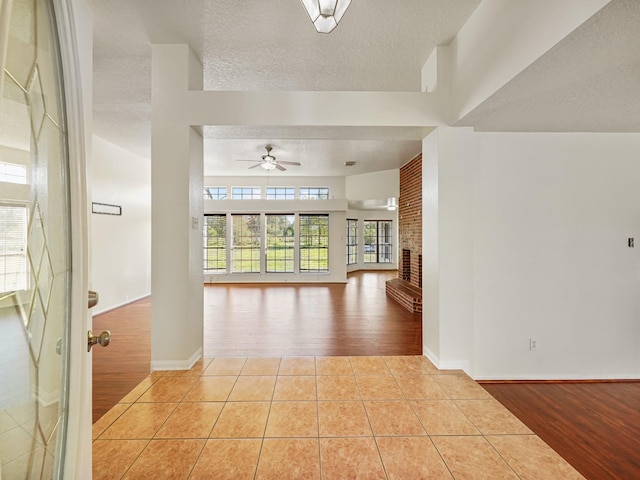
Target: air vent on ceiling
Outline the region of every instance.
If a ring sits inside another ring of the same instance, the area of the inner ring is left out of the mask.
[[[348,167],[354,166],[357,163],[354,161],[346,161],[344,165]]]

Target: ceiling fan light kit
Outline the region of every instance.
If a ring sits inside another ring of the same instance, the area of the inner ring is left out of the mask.
[[[298,166],[302,165],[298,162],[285,161],[281,161],[277,160],[275,156],[271,155],[271,152],[273,148],[271,145],[266,145],[265,148],[267,152],[266,155],[262,155],[260,160],[251,160],[239,159],[236,161],[245,162],[253,162],[256,164],[249,167],[249,169],[255,168],[259,166],[268,171],[272,170],[277,169],[281,171],[286,171],[286,168],[282,165],[289,165]]]
[[[351,2],[351,0],[301,0],[301,1],[307,12],[318,33],[329,33],[335,29]]]

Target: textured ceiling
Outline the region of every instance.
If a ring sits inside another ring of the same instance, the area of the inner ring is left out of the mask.
[[[150,154],[151,43],[189,43],[203,63],[205,89],[258,90],[418,91],[420,87],[421,68],[436,45],[447,45],[473,12],[481,0],[354,0],[336,30],[329,35],[317,34],[299,0],[90,0],[94,14],[94,130],[99,136],[148,158]],[[640,0],[614,0],[460,121],[458,125],[472,126],[483,131],[640,131]],[[260,158],[266,144],[272,144],[278,159],[300,161],[302,165],[278,174],[305,175],[341,175],[396,168],[418,154],[428,129],[378,128],[204,127],[205,173],[211,175],[255,174],[237,158]],[[356,161],[356,167],[343,167],[346,160]]]
[[[463,126],[473,126],[478,131],[602,132],[640,132],[640,0],[614,0],[607,5],[553,48],[457,124]]]
[[[354,0],[339,25],[330,35],[317,34],[299,0],[248,1],[228,0],[91,0],[94,20],[94,129],[97,135],[146,157],[150,154],[151,43],[189,43],[203,64],[205,90],[264,90],[419,91],[422,67],[436,45],[448,43],[476,8],[480,0],[403,0],[392,4],[382,0]],[[274,144],[274,153],[279,159],[294,158],[304,165],[280,173],[302,175],[342,175],[397,168],[421,152],[421,140],[429,131],[424,129],[237,128],[204,128],[205,140],[205,174],[256,174],[244,164],[234,162],[236,158],[260,158],[266,144]],[[345,169],[345,160],[356,161],[356,166]]]

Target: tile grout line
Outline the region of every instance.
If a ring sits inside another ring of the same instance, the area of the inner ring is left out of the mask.
[[[278,373],[281,365],[282,357],[280,357],[280,361],[278,365],[278,370],[277,370],[274,382],[273,389],[271,393],[271,397],[269,405],[269,413],[268,411],[262,436],[254,473],[254,480],[257,478],[258,469],[260,462],[264,445],[265,438],[270,416],[273,403],[273,399],[275,394],[275,388],[277,383]]]
[[[317,372],[316,357],[314,357],[314,378],[315,388],[316,404],[317,426],[318,431],[317,450],[318,460],[319,476],[320,480],[322,480],[323,476],[322,471],[322,460],[320,440],[320,420],[319,407],[320,403],[319,401]]]
[[[379,457],[381,466],[382,466],[385,478],[389,478],[387,471],[387,467],[385,465],[375,433],[373,430],[369,416],[360,387],[360,386],[355,375],[355,370],[354,375],[356,382],[356,386],[360,395],[363,405],[364,410],[368,420],[371,431],[374,444]],[[353,371],[353,364],[352,367]]]

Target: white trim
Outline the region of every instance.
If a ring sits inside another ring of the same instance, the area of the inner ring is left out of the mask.
[[[87,162],[89,146],[86,135],[91,118],[87,110],[92,98],[87,90],[91,78],[83,78],[91,73],[91,38],[89,34],[91,27],[90,13],[84,0],[54,0],[54,9],[56,17],[64,85],[69,161],[69,176],[72,256],[71,289],[71,330],[69,336],[70,362],[69,371],[68,412],[74,412],[68,415],[64,462],[64,478],[91,478],[91,407],[92,403],[91,378],[91,357],[86,350],[87,334],[90,324],[90,316],[87,308],[88,276]]]
[[[438,356],[437,356],[427,348],[423,346],[423,355],[429,359],[439,370],[462,370],[466,373],[471,376],[470,370],[470,366],[469,361],[465,360],[445,361],[441,361]]]
[[[429,359],[434,365],[437,368],[439,368],[439,358],[432,352],[426,347],[423,346],[423,355]]]
[[[201,359],[203,355],[203,350],[201,346],[188,360],[159,360],[151,362],[151,371],[164,370],[162,371],[171,370],[187,370],[191,369],[196,362]]]
[[[130,300],[113,305],[108,307],[103,310],[94,311],[92,316],[95,317],[109,312],[117,309],[131,304],[143,299],[150,297],[151,293],[150,292]]]
[[[640,373],[636,374],[628,374],[630,373],[619,374],[611,373],[594,375],[592,374],[561,374],[556,374],[497,374],[479,375],[473,378],[477,381],[489,381],[493,380],[506,381],[582,381],[580,380],[593,381],[620,380],[640,380]]]
[[[465,360],[456,360],[452,361],[441,361],[438,368],[442,370],[461,370],[471,376],[469,362]]]

